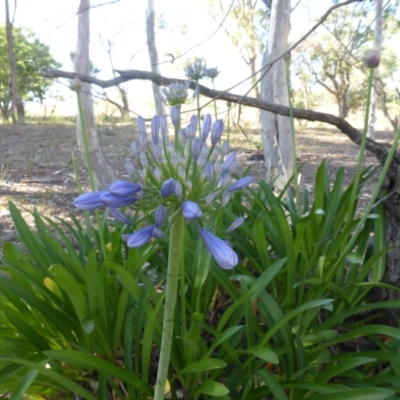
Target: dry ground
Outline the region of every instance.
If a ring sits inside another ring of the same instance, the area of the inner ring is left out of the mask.
[[[76,146],[75,127],[71,125],[24,125],[18,126],[0,125],[0,247],[3,240],[12,240],[16,238],[16,232],[11,221],[7,205],[9,200],[30,210],[35,207],[48,216],[63,216],[67,218],[69,213],[77,213],[71,203],[77,194],[71,154],[74,152],[78,161],[80,173],[84,186],[88,186],[83,160],[77,153]],[[303,128],[296,129],[298,162],[305,165],[302,171],[302,182],[312,188],[316,169],[322,160],[326,160],[331,175],[334,176],[340,165],[347,169],[347,180],[351,177],[357,161],[358,147],[337,130],[324,128]],[[130,144],[134,135],[133,127],[115,127],[99,126],[98,130],[100,142],[118,178],[126,177],[123,166],[125,158],[130,158]],[[252,167],[252,174],[261,179],[264,177],[264,165],[261,155],[257,149],[258,132],[247,130],[247,138],[241,133],[235,133],[233,142],[239,154],[239,168]],[[377,140],[389,141],[392,135],[384,132],[377,132]],[[368,156],[366,162],[369,164],[377,162],[373,156]]]

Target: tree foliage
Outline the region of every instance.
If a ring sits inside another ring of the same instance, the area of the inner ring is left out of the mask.
[[[363,63],[363,59],[367,51],[373,48],[374,35],[373,34],[374,4],[370,2],[363,2],[337,9],[328,19],[324,25],[325,31],[305,42],[294,52],[294,70],[304,71],[298,75],[302,82],[302,86],[307,85],[306,81],[317,84],[330,94],[338,108],[338,113],[341,118],[346,118],[350,111],[361,107],[365,98],[366,74]],[[383,52],[381,74],[382,78],[392,77],[397,66],[393,62],[393,56],[387,49],[383,48]],[[390,26],[393,22],[394,10],[387,7],[384,12],[384,27],[385,35],[389,36],[391,32]],[[305,95],[303,90],[301,96]]]
[[[61,65],[51,56],[49,48],[41,42],[31,30],[14,27],[13,31],[14,39],[14,49],[17,67],[17,85],[18,91],[23,102],[38,99],[41,103],[44,99],[47,91],[52,84],[51,80],[45,78],[40,72],[43,68],[59,68]],[[0,26],[0,109],[3,119],[8,120],[10,116],[11,105],[12,99],[9,87],[9,82],[10,68],[8,59],[6,33],[5,26]]]

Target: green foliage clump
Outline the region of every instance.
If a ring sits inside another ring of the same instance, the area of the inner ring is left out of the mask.
[[[45,68],[58,68],[62,65],[51,56],[49,47],[40,41],[31,30],[13,27],[14,45],[14,50],[17,67],[17,86],[19,94],[23,102],[35,100],[43,101],[48,90],[52,84],[51,80],[44,78],[40,71]],[[0,26],[0,111],[3,119],[8,120],[10,116],[12,98],[10,94],[9,87],[10,63],[9,65],[6,31],[5,26]]]
[[[300,210],[292,197],[276,197],[267,183],[244,194],[239,192],[215,223],[220,230],[238,214],[247,215],[245,223],[231,241],[240,258],[236,271],[226,271],[217,266],[199,238],[198,230],[191,223],[185,226],[185,244],[174,326],[171,360],[168,379],[174,398],[182,394],[187,399],[205,400],[217,397],[221,399],[332,399],[340,393],[347,399],[393,399],[400,394],[400,372],[397,351],[400,341],[400,329],[374,322],[374,311],[400,307],[399,301],[373,303],[368,296],[371,289],[379,286],[387,250],[382,241],[383,214],[379,208],[373,211],[358,230],[361,219],[352,202],[352,186],[344,186],[344,171],[340,170],[334,182],[329,181],[326,166],[322,163],[316,176],[313,198],[305,191]],[[5,244],[2,270],[6,277],[0,277],[0,393],[68,396],[74,393],[86,399],[105,398],[112,395],[122,398],[147,398],[152,395],[162,334],[169,236],[140,248],[128,248],[122,238],[125,228],[117,222],[112,227],[106,217],[98,230],[89,223],[85,228],[74,219],[72,223],[47,219],[34,212],[35,230],[29,228],[16,207],[10,203],[10,210],[24,247],[9,243]],[[375,171],[367,170],[361,176],[358,193]],[[101,251],[100,234],[106,244],[107,254]]]

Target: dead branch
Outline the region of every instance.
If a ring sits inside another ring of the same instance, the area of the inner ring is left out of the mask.
[[[108,80],[103,80],[93,77],[81,74],[52,69],[47,69],[42,71],[43,75],[48,78],[63,78],[72,79],[77,78],[84,82],[94,84],[103,88],[108,88],[130,80],[148,80],[161,86],[167,86],[172,83],[177,82],[187,82],[183,80],[168,78],[148,71],[128,70],[115,70],[121,76]],[[260,109],[284,116],[290,116],[289,107],[268,102],[252,97],[245,97],[231,93],[214,90],[199,84],[199,90],[202,95],[210,98],[240,104],[246,106]],[[293,117],[299,119],[322,122],[336,127],[358,146],[361,142],[361,133],[354,127],[342,118],[330,114],[308,110],[293,108]],[[371,139],[367,139],[367,149],[371,152],[381,161],[386,159],[388,153],[385,147]],[[195,90],[195,82],[190,82],[190,88]]]

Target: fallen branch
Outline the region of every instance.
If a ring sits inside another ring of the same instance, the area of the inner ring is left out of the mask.
[[[167,86],[172,83],[179,82],[187,82],[184,80],[168,78],[148,71],[130,70],[115,70],[121,76],[108,80],[103,80],[82,74],[53,69],[46,69],[41,72],[46,78],[63,78],[72,79],[77,78],[84,82],[90,83],[98,86],[102,88],[107,88],[118,85],[124,82],[132,80],[148,80],[160,86]],[[227,92],[214,90],[199,84],[199,91],[201,95],[214,99],[221,100],[267,111],[284,116],[289,116],[289,107],[268,102],[252,97],[245,97]],[[322,122],[336,127],[358,146],[361,142],[362,133],[343,119],[330,114],[308,110],[293,108],[293,117],[299,119]],[[371,152],[381,161],[386,159],[388,152],[384,146],[374,140],[367,138],[367,150]],[[190,89],[195,90],[195,82],[190,82]]]

